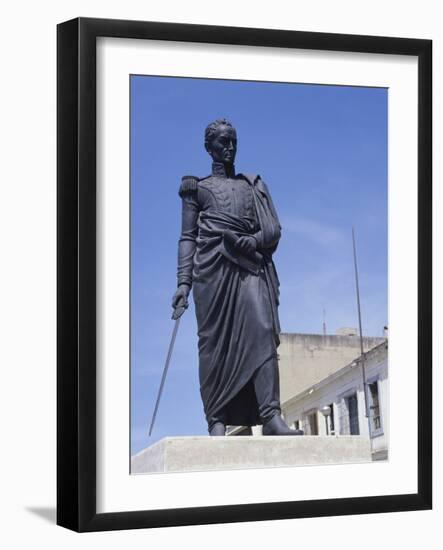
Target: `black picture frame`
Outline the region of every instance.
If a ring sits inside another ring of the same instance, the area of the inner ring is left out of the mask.
[[[57,35],[57,141],[57,412],[57,524],[79,532],[137,528],[314,517],[431,509],[432,503],[432,159],[432,44],[430,40],[213,26],[152,22],[80,18],[58,24]],[[96,513],[96,506],[96,194],[96,41],[98,37],[127,38],[352,52],[409,55],[418,57],[418,408],[418,490],[416,494],[233,505],[157,510],[124,511],[116,513]]]

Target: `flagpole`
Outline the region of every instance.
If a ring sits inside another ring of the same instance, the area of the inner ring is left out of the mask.
[[[352,227],[353,252],[354,262],[356,291],[358,314],[359,328],[360,342],[361,358],[362,370],[363,392],[365,411],[365,415],[368,420],[369,436],[370,434],[370,420],[369,416],[367,399],[366,386],[365,360],[365,356],[363,344],[362,324],[361,315],[360,295],[358,270],[354,227]]]

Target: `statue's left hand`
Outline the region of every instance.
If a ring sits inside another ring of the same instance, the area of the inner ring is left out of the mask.
[[[236,247],[243,252],[250,255],[254,254],[257,248],[257,243],[256,239],[252,236],[251,236],[245,235],[247,236],[241,236],[236,242]]]

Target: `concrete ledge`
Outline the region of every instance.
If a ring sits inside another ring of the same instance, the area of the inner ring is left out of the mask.
[[[170,472],[181,472],[298,466],[371,462],[370,439],[359,436],[298,436],[291,437],[265,436],[240,436],[224,437],[190,436],[165,438],[133,456],[131,460],[131,474]]]

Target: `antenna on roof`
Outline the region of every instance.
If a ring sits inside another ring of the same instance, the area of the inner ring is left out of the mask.
[[[326,315],[325,308],[323,308],[323,334],[325,337],[327,333],[326,328]]]

